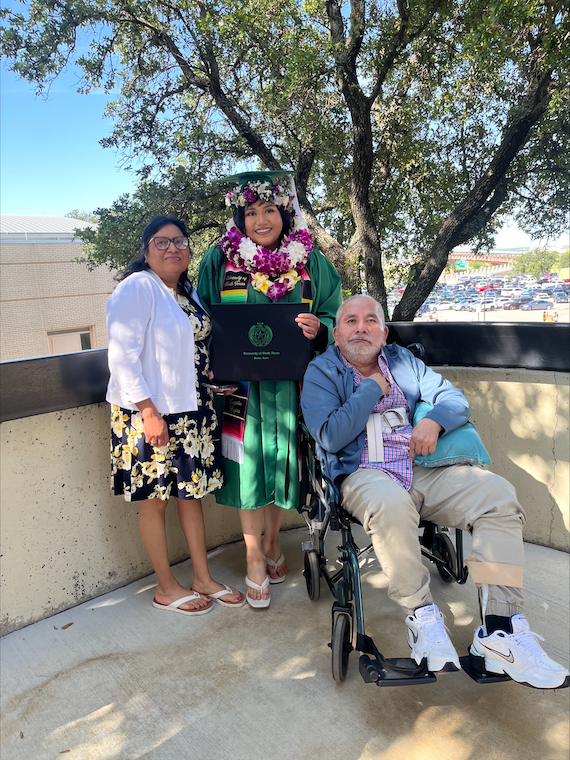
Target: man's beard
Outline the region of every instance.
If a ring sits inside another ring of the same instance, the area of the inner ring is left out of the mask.
[[[355,339],[347,341],[342,352],[346,359],[353,364],[355,361],[360,363],[371,362],[377,357],[382,347],[381,345],[376,346],[372,343],[359,338],[357,342]]]

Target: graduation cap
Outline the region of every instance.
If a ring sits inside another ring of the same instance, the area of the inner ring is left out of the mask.
[[[251,182],[266,182],[273,183],[273,180],[279,177],[293,176],[294,172],[290,170],[264,170],[260,171],[248,171],[215,180],[219,184],[235,184],[240,187]]]

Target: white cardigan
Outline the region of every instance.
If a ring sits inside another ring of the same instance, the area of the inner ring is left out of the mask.
[[[108,358],[110,377],[106,398],[110,403],[132,410],[137,410],[136,404],[150,397],[160,414],[167,414],[197,410],[194,335],[191,322],[176,301],[172,293],[159,277],[149,269],[131,274],[117,286],[107,303],[107,326],[109,339]]]

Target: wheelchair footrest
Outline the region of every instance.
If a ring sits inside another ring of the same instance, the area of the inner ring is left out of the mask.
[[[437,682],[436,676],[427,669],[427,659],[423,659],[419,666],[412,658],[372,658],[366,654],[362,654],[359,661],[359,672],[366,683],[375,683],[379,686],[393,686],[418,685]]]
[[[460,663],[463,670],[475,681],[480,684],[509,682],[514,680],[506,674],[500,674],[488,672],[485,668],[485,658],[474,654],[469,650],[468,654],[460,658]],[[568,676],[562,684],[555,688],[561,689],[570,687],[570,676]],[[528,686],[531,688],[541,688],[539,687],[534,687],[530,684],[521,682],[520,685]]]
[[[481,684],[506,682],[512,680],[507,674],[499,674],[487,672],[485,668],[485,658],[481,656],[473,655],[470,650],[467,655],[460,657],[460,663],[462,668],[472,679]]]

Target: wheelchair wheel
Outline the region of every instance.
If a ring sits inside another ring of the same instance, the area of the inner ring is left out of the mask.
[[[438,564],[436,566],[441,579],[446,583],[453,583],[458,573],[458,567],[456,551],[452,541],[446,533],[441,532],[437,532],[434,537],[432,552],[440,555],[445,562],[446,566]]]
[[[347,672],[349,655],[352,648],[351,644],[352,638],[352,630],[351,619],[347,614],[341,613],[336,616],[334,620],[331,645],[332,651],[332,675],[334,680],[338,682],[344,682]]]
[[[320,573],[319,560],[317,552],[313,550],[311,551],[306,551],[304,558],[304,574],[309,598],[313,601],[317,601],[320,596]]]

